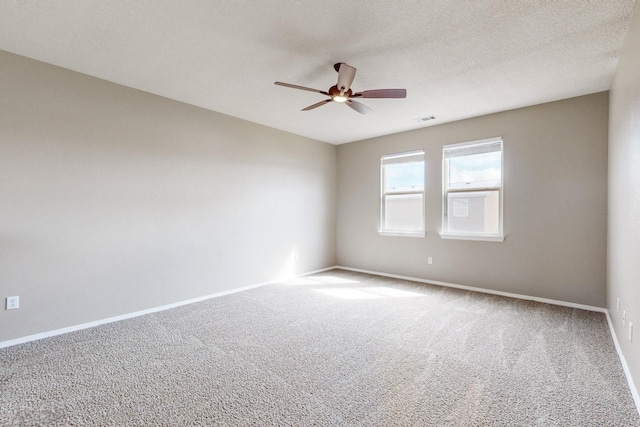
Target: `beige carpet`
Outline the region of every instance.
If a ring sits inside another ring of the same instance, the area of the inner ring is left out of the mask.
[[[150,315],[0,350],[0,426],[98,425],[103,426],[185,426],[192,425],[247,426],[639,426],[640,422],[603,314],[336,270],[313,276],[230,295]]]

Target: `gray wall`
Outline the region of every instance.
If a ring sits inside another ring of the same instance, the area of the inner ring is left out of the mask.
[[[277,278],[290,265],[297,273],[335,265],[336,147],[144,93],[0,51],[0,297],[20,295],[20,309],[0,312],[0,341],[115,316]]]
[[[617,337],[637,389],[640,385],[640,8],[637,7],[631,23],[610,93],[609,173],[609,181],[608,286],[607,290],[608,308]],[[628,340],[628,327],[623,326],[621,315],[624,309],[627,313],[627,319],[634,324],[633,343]],[[621,310],[617,312],[617,301],[619,297]]]
[[[608,93],[592,95],[545,104],[338,146],[338,265],[515,293],[601,307],[606,305],[606,258]],[[507,237],[503,243],[440,239],[442,186],[441,167],[442,145],[487,138],[502,135],[504,142],[504,229]],[[426,238],[378,236],[379,217],[380,157],[385,154],[424,148],[426,160]],[[433,265],[426,264],[429,256],[433,257]]]

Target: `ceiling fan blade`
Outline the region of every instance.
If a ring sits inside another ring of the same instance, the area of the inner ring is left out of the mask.
[[[353,95],[353,97],[372,98],[406,98],[406,89],[378,89],[374,90],[369,90],[360,92]]]
[[[319,107],[326,104],[327,103],[332,101],[332,99],[328,99],[321,101],[305,108],[300,111],[308,111]]]
[[[346,103],[349,107],[362,114],[366,114],[373,110],[372,109],[365,105],[356,101],[349,99]]]
[[[354,79],[356,71],[356,68],[350,66],[344,63],[340,63],[337,87],[340,91],[343,87],[345,92],[349,90],[352,83]]]
[[[286,87],[302,90],[314,92],[319,93],[325,95],[329,95],[327,92],[316,89],[306,87],[297,85],[280,82],[277,81],[273,84]]]

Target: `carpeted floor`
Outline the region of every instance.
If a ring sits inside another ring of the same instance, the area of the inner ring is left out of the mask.
[[[603,314],[336,270],[140,317],[0,350],[0,426],[98,425],[103,426],[180,426],[197,425],[240,426],[640,426],[639,419]]]

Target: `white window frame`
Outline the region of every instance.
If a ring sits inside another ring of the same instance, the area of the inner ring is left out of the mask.
[[[504,218],[503,213],[504,191],[504,144],[501,137],[495,137],[486,139],[446,145],[443,146],[442,181],[443,188],[442,197],[442,229],[440,235],[442,239],[476,240],[483,241],[504,242]],[[477,146],[478,152],[482,152],[482,146],[487,146],[500,143],[501,163],[501,174],[500,185],[480,188],[448,189],[449,181],[449,164],[447,151],[459,150],[469,146],[469,155],[474,153],[473,146]],[[447,228],[448,218],[448,195],[455,192],[466,193],[480,193],[488,191],[498,191],[499,199],[499,216],[498,221],[499,233],[450,232]]]
[[[381,157],[380,170],[380,223],[378,233],[383,236],[396,236],[419,237],[425,237],[426,233],[425,228],[425,187],[424,182],[421,190],[413,190],[386,192],[385,177],[385,161],[407,157],[422,156],[423,168],[423,172],[426,166],[424,157],[425,153],[424,150],[413,150],[413,151],[384,155]],[[418,230],[396,230],[384,228],[385,223],[386,195],[410,195],[413,194],[422,194],[421,228]]]

